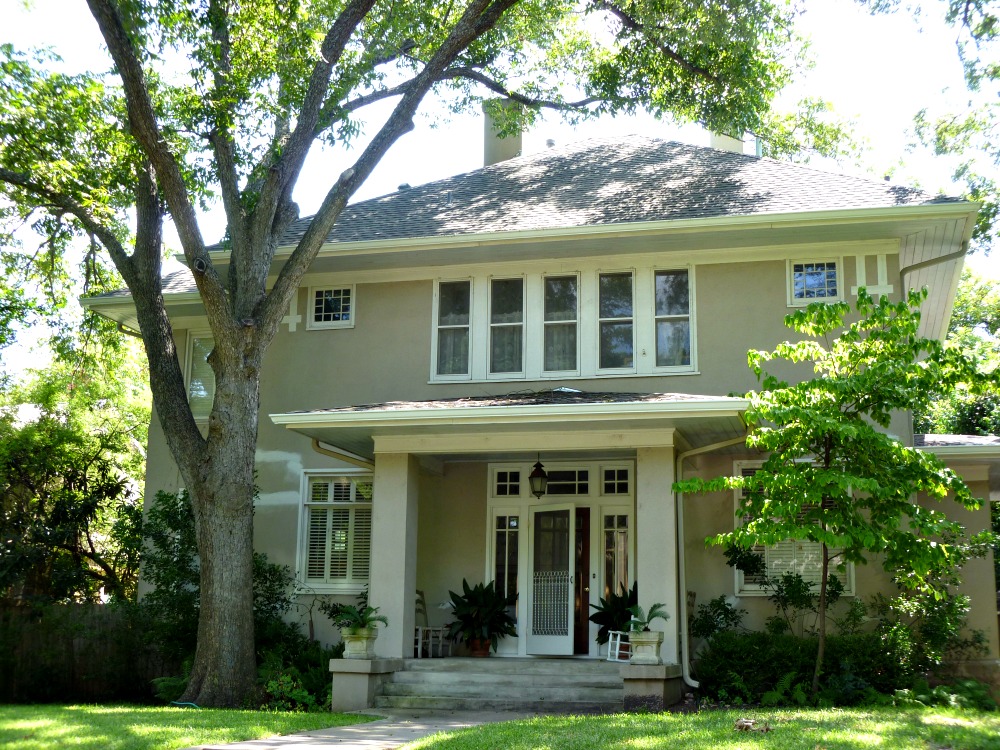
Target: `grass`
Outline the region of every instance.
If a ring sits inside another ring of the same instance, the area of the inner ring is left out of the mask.
[[[1,705],[0,710],[0,746],[6,750],[40,750],[44,748],[71,748],[75,750],[163,750],[254,739],[368,721],[366,717],[332,713],[278,713],[257,711],[102,705]]]
[[[887,750],[1000,750],[1000,714],[950,709],[881,709],[782,710],[754,709],[703,712],[696,714],[627,714],[579,717],[554,716],[482,726],[458,732],[434,735],[407,745],[406,750],[480,750],[490,748],[509,750],[672,750],[679,748],[686,750],[853,750],[880,748]],[[766,733],[735,731],[734,724],[740,717],[752,718],[774,730]]]

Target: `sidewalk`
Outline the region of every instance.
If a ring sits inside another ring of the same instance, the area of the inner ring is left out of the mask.
[[[313,731],[305,733],[219,745],[198,745],[199,750],[325,750],[331,748],[342,750],[379,750],[398,747],[415,740],[438,732],[451,731],[487,723],[516,720],[531,717],[539,714],[520,712],[390,710],[371,710],[360,712],[383,717],[371,722]]]

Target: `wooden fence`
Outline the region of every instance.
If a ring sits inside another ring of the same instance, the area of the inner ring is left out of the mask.
[[[42,702],[149,701],[153,695],[151,681],[154,677],[178,673],[176,665],[167,665],[145,641],[140,614],[133,610],[123,610],[97,604],[70,604],[39,607],[0,607],[0,702]]]

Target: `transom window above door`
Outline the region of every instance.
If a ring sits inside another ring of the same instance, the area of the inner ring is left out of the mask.
[[[644,268],[569,273],[543,273],[512,276],[486,275],[457,279],[441,279],[435,283],[431,367],[431,382],[506,380],[668,374],[688,374],[696,370],[693,270],[686,268],[660,269]]]

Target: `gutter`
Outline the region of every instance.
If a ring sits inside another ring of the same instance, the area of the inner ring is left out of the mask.
[[[325,447],[316,439],[312,439],[312,447],[314,451],[322,455],[328,456],[352,465],[369,470],[374,471],[375,465],[371,460],[340,448],[333,446]]]
[[[678,492],[675,497],[677,512],[677,537],[676,546],[678,557],[679,588],[680,638],[682,677],[687,686],[697,689],[701,684],[691,677],[691,656],[688,644],[688,621],[685,552],[684,541],[684,496]],[[714,443],[677,454],[675,470],[676,481],[683,480],[683,462],[690,457],[737,445],[745,445],[747,439],[743,437]]]

